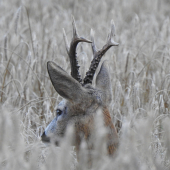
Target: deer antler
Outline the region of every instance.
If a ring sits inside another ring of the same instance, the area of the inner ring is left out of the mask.
[[[111,31],[109,35],[108,36],[107,42],[106,45],[105,44],[101,50],[97,50],[94,40],[94,34],[93,30],[91,30],[91,34],[92,46],[93,56],[94,56],[90,66],[89,71],[86,72],[86,76],[85,76],[83,85],[87,84],[88,83],[92,83],[93,77],[97,68],[102,57],[107,51],[110,47],[114,46],[118,46],[119,44],[120,43],[116,43],[112,38],[114,35],[115,37],[115,28],[114,23],[115,22],[111,21]]]
[[[79,73],[79,69],[80,65],[79,67],[76,54],[76,48],[79,42],[83,42],[92,43],[92,42],[82,37],[78,37],[80,36],[78,35],[76,26],[75,22],[74,17],[72,17],[73,33],[73,37],[69,47],[65,31],[63,28],[63,33],[66,49],[70,60],[71,70],[71,76],[75,79],[80,83],[82,82],[82,81],[81,77]]]

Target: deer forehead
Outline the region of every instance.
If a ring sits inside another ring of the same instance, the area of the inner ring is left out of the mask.
[[[66,100],[64,99],[58,104],[57,109],[63,110],[66,104]]]

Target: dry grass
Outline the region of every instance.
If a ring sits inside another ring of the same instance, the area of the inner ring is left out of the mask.
[[[168,0],[159,1],[159,0],[142,1],[130,0],[115,1],[109,0],[104,1],[100,0],[96,1],[84,0],[61,1],[49,0],[30,1],[26,0],[21,2],[17,0],[10,1],[6,0],[0,1],[0,169],[49,169],[87,169],[88,167],[86,156],[86,144],[82,143],[81,159],[77,162],[75,153],[73,149],[69,144],[72,132],[72,127],[68,132],[60,148],[50,145],[48,147],[41,143],[40,136],[47,125],[54,116],[54,109],[61,99],[53,88],[48,76],[46,68],[47,61],[51,60],[62,66],[66,70],[70,73],[70,68],[64,44],[62,32],[63,27],[70,41],[72,34],[71,15],[74,15],[78,29],[80,35],[89,38],[91,28],[95,29],[95,38],[98,49],[104,45],[110,26],[110,21],[113,19],[116,25],[116,41],[120,43],[119,47],[112,48],[103,58],[109,60],[113,89],[113,100],[110,108],[113,120],[118,130],[120,138],[120,144],[119,149],[115,158],[108,158],[105,154],[105,149],[103,146],[103,130],[96,132],[97,140],[94,152],[94,160],[91,169],[117,169],[121,170],[126,169],[136,170],[157,169],[170,169],[170,121],[169,117],[170,107],[170,66],[170,51],[169,47],[170,43],[170,23],[169,19],[170,13],[169,9],[170,3]],[[79,61],[82,66],[81,72],[84,74],[84,70],[87,70],[92,57],[92,53],[90,45],[84,43],[79,46],[78,51]]]

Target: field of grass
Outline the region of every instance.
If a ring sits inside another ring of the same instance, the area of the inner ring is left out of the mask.
[[[110,108],[112,119],[118,131],[120,141],[118,151],[114,158],[109,158],[105,153],[101,129],[96,132],[96,142],[94,158],[91,169],[110,170],[151,170],[170,169],[170,65],[170,23],[169,19],[170,13],[170,0],[120,0],[100,0],[96,1],[86,0],[61,0],[39,0],[35,1],[23,0],[1,0],[0,3],[0,169],[22,170],[25,169],[31,170],[38,169],[50,170],[79,169],[84,170],[88,168],[86,153],[86,147],[83,142],[81,146],[81,156],[78,162],[73,147],[70,146],[70,140],[73,129],[68,130],[67,134],[60,147],[55,147],[53,144],[48,146],[43,144],[40,137],[45,128],[55,115],[55,108],[62,98],[54,90],[49,78],[46,67],[47,61],[54,61],[69,73],[70,71],[69,59],[66,52],[63,37],[62,29],[65,29],[69,42],[72,37],[72,15],[74,16],[79,34],[84,37],[90,39],[90,33],[91,27],[95,32],[95,40],[96,44],[99,49],[105,44],[110,27],[110,23],[112,18],[116,26],[116,32],[115,41],[119,42],[119,46],[110,49],[103,58],[109,60],[110,71],[113,93],[113,99]],[[92,50],[89,44],[83,43],[78,46],[77,50],[82,76],[88,70],[92,57]]]

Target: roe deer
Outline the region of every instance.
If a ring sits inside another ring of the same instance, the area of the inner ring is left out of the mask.
[[[96,78],[96,87],[92,87],[92,81],[96,70],[102,57],[110,47],[119,45],[113,39],[115,32],[114,22],[111,23],[111,31],[109,35],[106,43],[101,50],[97,50],[94,42],[94,38],[93,31],[91,31],[91,41],[81,37],[78,35],[74,19],[73,17],[73,37],[69,47],[64,29],[63,28],[64,39],[66,47],[67,52],[70,60],[71,70],[71,76],[58,65],[51,61],[47,62],[47,69],[52,83],[54,87],[58,94],[64,98],[59,104],[56,111],[56,116],[47,127],[41,137],[43,142],[50,142],[51,136],[57,137],[55,143],[57,146],[61,140],[58,140],[64,136],[68,124],[73,124],[75,131],[74,142],[77,152],[79,151],[80,144],[82,140],[82,136],[87,142],[93,134],[94,124],[95,115],[98,108],[101,108],[104,122],[104,124],[108,130],[107,137],[107,145],[108,155],[113,155],[117,147],[118,143],[118,136],[115,128],[112,122],[111,117],[109,111],[109,105],[111,101],[112,97],[112,93],[108,67],[106,62],[104,61],[101,66],[100,70]],[[93,59],[84,79],[83,81],[79,73],[79,68],[76,53],[76,48],[79,42],[91,43],[92,47],[93,55]]]

